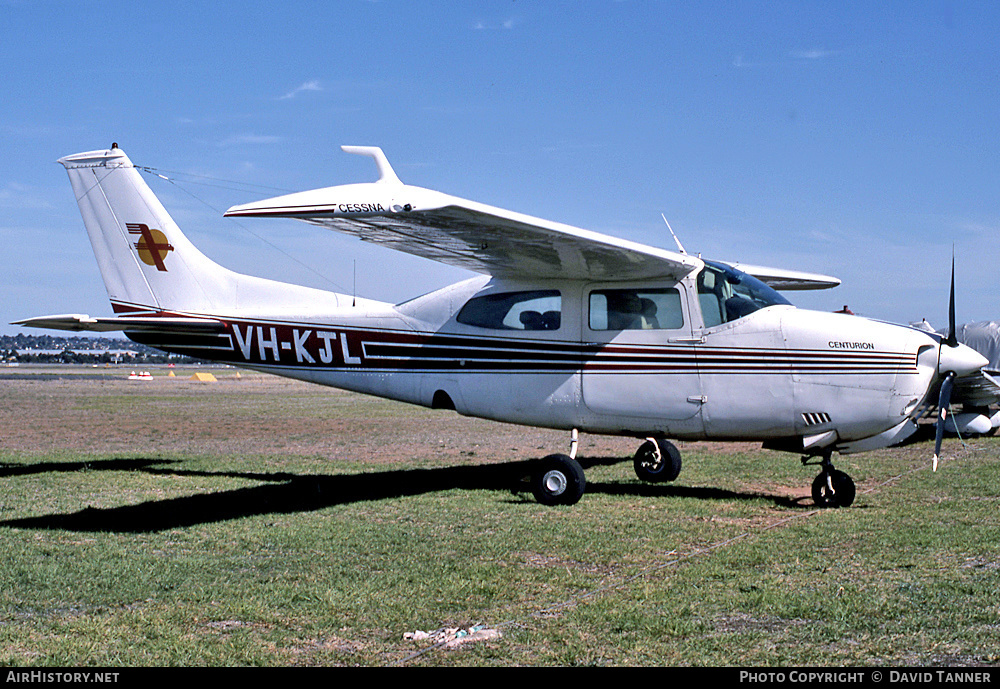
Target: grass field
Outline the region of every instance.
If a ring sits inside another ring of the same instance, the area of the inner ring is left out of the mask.
[[[839,459],[858,484],[858,498],[851,509],[815,510],[808,490],[817,469],[802,466],[795,455],[765,452],[751,445],[683,444],[684,470],[675,484],[650,486],[635,479],[630,460],[636,441],[583,436],[579,453],[587,468],[588,492],[575,507],[545,508],[516,488],[526,460],[568,448],[568,434],[468,419],[261,375],[216,368],[217,384],[188,381],[191,370],[154,370],[153,381],[126,381],[126,370],[20,367],[0,375],[0,663],[11,665],[363,665],[455,666],[460,665],[929,666],[994,665],[1000,662],[999,439],[946,442],[943,467],[931,473],[929,443]]]

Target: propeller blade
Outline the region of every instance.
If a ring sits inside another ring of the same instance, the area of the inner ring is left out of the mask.
[[[938,404],[938,418],[936,424],[936,433],[934,455],[932,461],[932,469],[936,472],[939,460],[940,450],[942,445],[945,422],[949,408],[954,376],[954,372],[948,372],[942,382]]]
[[[953,348],[957,346],[956,322],[955,307],[955,261],[953,253],[952,262],[949,307],[949,326],[948,335],[944,343],[948,346]]]

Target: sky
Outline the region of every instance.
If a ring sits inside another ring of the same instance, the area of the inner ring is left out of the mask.
[[[785,294],[799,307],[833,311],[847,305],[858,315],[904,323],[926,319],[938,328],[946,326],[952,253],[956,261],[957,322],[1000,320],[997,290],[1000,249],[1000,2],[844,2],[440,1],[244,2],[238,3],[0,0],[0,334],[48,332],[8,325],[16,319],[58,313],[112,314],[60,156],[119,145],[136,164],[160,171],[146,180],[190,239],[215,261],[243,272],[397,303],[472,275],[294,221],[222,218],[227,207],[294,191],[376,179],[371,159],[341,153],[341,144],[381,146],[403,182],[642,243],[674,249],[662,212],[687,250],[714,259],[823,273],[844,281],[834,290]]]

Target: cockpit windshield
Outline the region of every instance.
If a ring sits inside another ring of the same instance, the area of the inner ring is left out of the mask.
[[[699,302],[706,328],[737,320],[766,307],[777,305],[790,305],[789,301],[772,288],[756,278],[724,264],[706,261],[705,266],[697,278]]]

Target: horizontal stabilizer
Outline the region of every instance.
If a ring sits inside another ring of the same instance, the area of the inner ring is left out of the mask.
[[[101,317],[93,318],[84,314],[63,314],[30,318],[12,323],[14,325],[60,330],[100,332],[114,332],[118,331],[160,333],[220,333],[225,331],[225,324],[216,319],[172,316],[135,316]]]

